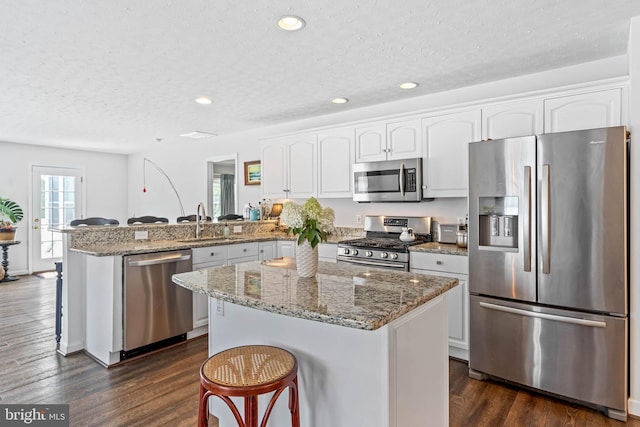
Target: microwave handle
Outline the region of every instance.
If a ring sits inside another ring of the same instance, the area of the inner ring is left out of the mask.
[[[401,163],[400,168],[400,181],[399,179],[400,185],[400,192],[403,197],[405,194],[405,189],[404,191],[405,184],[404,179],[405,181],[404,167],[404,163]]]

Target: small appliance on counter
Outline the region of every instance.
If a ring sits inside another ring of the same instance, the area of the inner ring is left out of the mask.
[[[438,224],[438,242],[448,244],[456,244],[457,240],[456,234],[458,230],[458,224]]]

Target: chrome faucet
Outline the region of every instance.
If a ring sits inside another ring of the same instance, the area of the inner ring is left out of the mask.
[[[206,219],[206,216],[205,207],[203,203],[204,202],[200,202],[197,207],[196,222],[196,229],[195,236],[197,240],[200,236],[201,228],[203,223]],[[201,212],[202,210],[202,214],[201,216]]]

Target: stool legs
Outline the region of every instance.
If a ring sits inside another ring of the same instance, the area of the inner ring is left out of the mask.
[[[244,420],[246,427],[258,427],[258,405],[257,396],[248,396],[244,398],[244,411],[245,415]]]
[[[299,405],[298,388],[297,375],[293,380],[293,384],[289,388],[289,408],[291,413],[292,419],[292,427],[300,427]]]
[[[205,389],[201,384],[199,394],[198,421],[198,427],[208,427],[208,397]]]

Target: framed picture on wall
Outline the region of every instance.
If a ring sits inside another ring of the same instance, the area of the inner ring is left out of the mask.
[[[244,162],[244,181],[245,185],[261,185],[261,161],[251,161],[249,162]]]

